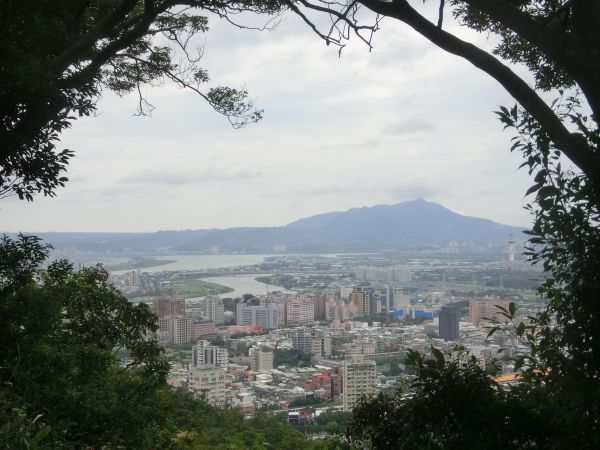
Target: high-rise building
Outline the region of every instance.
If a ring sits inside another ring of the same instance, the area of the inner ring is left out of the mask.
[[[373,293],[369,293],[368,296],[367,300],[369,304],[368,308],[369,312],[369,315],[373,316],[381,313],[382,309],[382,305],[380,295],[377,291]]]
[[[296,330],[292,335],[292,347],[305,353],[312,353],[312,334],[311,329],[301,328]]]
[[[330,334],[324,333],[318,333],[312,337],[312,354],[321,358],[332,355],[332,339]]]
[[[222,299],[218,297],[208,297],[202,300],[205,306],[205,318],[214,322],[218,325],[224,324],[224,305]]]
[[[305,353],[312,354],[318,357],[330,356],[332,352],[332,342],[331,335],[320,331],[305,328],[301,328],[296,330],[292,336],[292,347]]]
[[[261,326],[266,329],[274,329],[279,327],[279,309],[277,304],[270,304],[263,306],[249,306],[248,304],[240,302],[236,306],[236,321],[237,325],[256,325]]]
[[[229,360],[228,351],[217,346],[211,345],[209,341],[199,340],[196,346],[192,350],[192,367],[212,367],[227,368]]]
[[[395,287],[392,290],[393,304],[394,310],[402,310],[406,313],[410,308],[410,301],[411,295],[409,290],[405,288],[399,287]]]
[[[287,300],[286,325],[291,326],[304,326],[313,324],[315,316],[314,309],[314,303],[315,299],[312,295],[302,294],[296,294],[294,295],[290,295]]]
[[[154,299],[152,305],[152,310],[159,318],[171,316],[185,316],[185,299],[174,299],[160,298],[158,299]]]
[[[250,367],[252,371],[260,371],[269,370],[273,369],[274,353],[270,348],[266,347],[258,348],[254,347],[249,350],[249,354],[251,363]]]
[[[373,294],[377,297],[380,304],[378,307],[382,312],[391,312],[393,309],[393,305],[392,290],[389,284],[385,283],[373,282],[371,283]]]
[[[354,288],[353,286],[341,286],[340,289],[340,300],[345,301],[347,301],[348,300],[351,293],[353,292]]]
[[[412,280],[412,270],[402,267],[395,266],[393,267],[358,266],[354,269],[356,281],[376,281],[399,282],[407,282]]]
[[[316,295],[314,303],[314,320],[322,320],[326,319],[326,305],[329,298],[336,298],[331,294],[327,294],[321,293]]]
[[[501,310],[499,307],[503,308],[508,311],[509,303],[510,302],[496,298],[494,299],[471,299],[469,303],[470,320],[474,325],[478,325],[492,321],[497,321],[501,322],[506,318],[501,314]]]
[[[350,295],[350,303],[354,305],[356,309],[356,313],[358,317],[370,316],[370,303],[368,294],[361,289],[360,287],[356,287]]]
[[[440,311],[439,316],[439,338],[448,341],[459,341],[459,327],[460,315],[459,311],[455,308],[447,306],[443,306]]]
[[[217,325],[222,325],[224,322],[224,310],[223,299],[216,297],[207,297],[199,299],[191,300],[186,303],[186,311],[189,316],[200,320],[200,318],[212,321]]]
[[[181,316],[177,316],[175,317],[169,317],[169,342],[173,344],[179,344],[191,341],[192,323],[191,319]]]
[[[216,327],[214,322],[207,320],[200,320],[192,323],[192,338],[191,336],[192,341],[197,340],[204,337],[204,338],[211,337],[216,335]]]
[[[376,381],[376,365],[375,361],[370,361],[350,360],[344,362],[343,369],[343,379],[342,383],[343,395],[343,411],[351,411],[358,401],[364,395],[371,395],[376,394],[377,390]]]
[[[170,338],[170,317],[158,317],[158,338],[161,343],[165,343],[169,342]]]
[[[199,367],[197,368],[192,368],[189,373],[189,391],[193,393],[197,396],[204,396],[209,403],[218,407],[224,407],[226,398],[225,395],[225,370],[221,368],[213,368]]]
[[[141,282],[140,275],[138,271],[130,271],[128,274],[127,285],[133,287],[139,287],[141,286]]]
[[[515,248],[516,240],[515,236],[511,234],[509,237],[508,246],[508,253],[509,257],[508,259],[510,263],[514,263],[515,261]]]

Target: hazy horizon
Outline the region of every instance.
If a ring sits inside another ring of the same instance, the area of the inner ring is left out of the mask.
[[[146,231],[122,231],[116,230],[112,231],[102,230],[88,230],[90,231],[75,230],[0,230],[0,232],[11,233],[16,233],[20,232],[29,233],[124,233],[139,234],[163,232],[180,231],[213,230],[224,230],[234,228],[274,228],[283,227],[299,220],[330,213],[337,213],[346,212],[352,209],[357,209],[368,208],[378,206],[393,206],[397,204],[378,204],[369,206],[357,206],[344,210],[336,210],[319,212],[310,216],[300,217],[282,225],[249,226],[241,224],[230,227],[196,228],[161,229]],[[466,214],[462,214],[447,208],[453,212],[468,217],[476,217],[482,219],[490,220],[501,225],[505,225],[526,228],[526,225],[520,224],[509,224],[497,222],[489,218],[485,217],[471,216]],[[430,203],[434,203],[446,208],[445,205],[425,199],[419,197],[405,202],[399,202],[398,204],[412,202],[420,200]]]

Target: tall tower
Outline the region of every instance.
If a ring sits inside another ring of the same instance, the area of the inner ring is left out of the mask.
[[[508,258],[509,262],[513,263],[515,260],[515,248],[516,240],[515,236],[511,234],[509,237],[508,244],[508,253],[509,257]]]
[[[443,306],[439,313],[439,335],[440,339],[444,339],[446,341],[459,341],[459,326],[460,316],[459,311],[452,307],[447,306]]]

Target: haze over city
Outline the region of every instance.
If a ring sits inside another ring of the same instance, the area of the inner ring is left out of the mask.
[[[164,229],[224,228],[238,226],[279,226],[314,214],[380,204],[391,204],[422,197],[467,215],[487,218],[503,224],[525,226],[532,220],[523,208],[524,194],[530,183],[526,170],[517,171],[521,156],[508,153],[510,134],[503,133],[493,111],[500,105],[510,106],[515,102],[493,81],[459,58],[446,54],[400,23],[389,22],[375,35],[373,52],[354,38],[339,57],[294,16],[287,13],[282,24],[273,31],[240,30],[211,16],[209,33],[196,42],[205,46],[203,65],[216,85],[245,86],[265,115],[261,122],[236,131],[194,93],[168,85],[146,90],[150,102],[157,107],[150,118],[134,116],[137,99],[135,94],[120,98],[109,92],[103,93],[97,117],[79,119],[62,137],[62,147],[77,151],[68,169],[69,183],[52,198],[36,197],[32,203],[13,198],[3,200],[1,229],[5,231],[153,231]],[[485,47],[491,46],[483,36],[468,32],[468,38]]]

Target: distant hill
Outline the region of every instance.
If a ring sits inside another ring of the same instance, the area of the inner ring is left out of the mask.
[[[273,253],[275,246],[285,246],[287,252],[359,252],[442,246],[458,241],[475,245],[504,245],[509,235],[521,233],[521,228],[498,224],[490,220],[460,215],[438,204],[418,199],[393,205],[379,205],[371,207],[354,208],[344,212],[331,212],[301,219],[282,227],[245,227],[225,229],[171,231],[161,231],[153,233],[36,233],[59,249],[69,248],[73,250],[103,253],[148,252],[173,253],[206,253],[214,246],[218,246],[221,252],[244,251],[248,253]]]
[[[310,233],[315,237],[347,242],[362,240],[387,248],[399,248],[434,245],[445,245],[453,241],[471,242],[477,245],[505,243],[509,234],[521,233],[521,228],[498,224],[490,220],[460,215],[438,204],[419,199],[392,205],[379,205],[371,207],[354,208],[344,212],[327,213],[295,221],[286,227]]]

